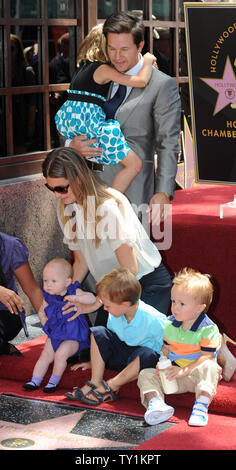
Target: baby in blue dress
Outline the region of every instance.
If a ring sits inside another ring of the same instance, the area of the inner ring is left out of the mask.
[[[48,335],[44,348],[34,368],[31,381],[23,385],[23,389],[34,390],[39,387],[49,367],[50,363],[54,362],[52,374],[47,385],[42,390],[47,393],[51,393],[55,391],[60,381],[61,377],[67,366],[67,359],[84,349],[90,347],[89,328],[85,315],[80,315],[71,321],[67,321],[74,315],[75,312],[63,313],[62,309],[67,302],[63,299],[68,295],[75,295],[79,297],[79,302],[86,304],[94,303],[96,299],[92,293],[84,292],[77,281],[72,284],[72,267],[69,262],[61,258],[55,258],[46,265],[43,272],[43,292],[44,300],[39,312],[39,317],[42,324],[44,332]]]

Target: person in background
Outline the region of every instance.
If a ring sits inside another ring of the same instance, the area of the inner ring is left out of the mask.
[[[13,95],[12,101],[13,109],[13,131],[14,153],[25,153],[29,149],[33,142],[35,136],[36,116],[37,107],[36,104],[36,93],[24,94],[19,94]],[[11,85],[13,87],[28,86],[32,86],[36,85],[36,77],[33,68],[27,64],[24,55],[24,51],[21,39],[18,35],[10,34],[11,44],[11,70],[12,74]]]
[[[15,338],[24,326],[26,329],[25,320],[24,301],[17,293],[16,279],[18,281],[23,291],[29,299],[35,311],[38,312],[43,300],[42,292],[34,277],[28,260],[29,254],[27,247],[19,238],[0,232],[0,354],[15,355],[22,355],[18,349],[13,344],[8,343]]]
[[[70,34],[67,32],[61,35],[57,42],[57,52],[56,54],[49,63],[49,83],[55,84],[70,83],[71,79],[70,58]],[[55,116],[57,112],[62,105],[67,99],[67,91],[55,91],[50,93],[49,97],[50,101],[50,121],[51,143],[51,147],[55,148],[60,146],[60,141],[58,133],[56,128],[55,121]]]

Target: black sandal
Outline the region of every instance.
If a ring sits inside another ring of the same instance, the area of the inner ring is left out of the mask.
[[[73,388],[74,392],[69,392],[65,393],[66,397],[74,401],[80,400],[83,401],[82,398],[85,397],[85,396],[82,391],[81,388],[77,387],[75,387]],[[91,387],[90,391],[86,392],[89,393],[97,387],[92,383],[93,382],[87,381],[86,384],[90,387]]]
[[[103,379],[102,384],[105,390],[105,392],[100,392],[95,389],[90,389],[92,390],[86,393],[88,394],[81,396],[80,400],[87,404],[96,406],[106,402],[115,401],[117,400],[119,396],[117,392],[111,389],[107,383],[106,383]],[[96,400],[93,400],[87,397],[87,395],[92,395],[94,396]]]

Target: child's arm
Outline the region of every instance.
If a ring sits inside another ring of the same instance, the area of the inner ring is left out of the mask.
[[[169,345],[165,344],[164,343],[161,351],[168,359],[169,355]]]
[[[194,369],[205,361],[213,358],[213,353],[207,352],[202,351],[201,356],[197,359],[187,366],[183,367],[173,366],[169,367],[166,371],[166,376],[168,380],[174,380],[172,379],[188,376],[192,371]]]
[[[133,87],[137,87],[141,88],[145,87],[150,79],[152,72],[152,66],[155,64],[156,60],[155,56],[147,52],[144,56],[144,63],[142,68],[137,75],[130,75],[119,72],[111,66],[106,64],[103,64],[95,70],[93,77],[96,83],[103,84],[113,81],[122,85]]]

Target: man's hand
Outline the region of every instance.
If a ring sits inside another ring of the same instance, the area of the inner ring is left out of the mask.
[[[91,147],[92,144],[96,144],[96,139],[90,139],[85,135],[80,135],[75,137],[74,137],[69,146],[74,149],[78,152],[80,156],[85,157],[99,157],[103,152],[103,148]]]
[[[170,200],[170,196],[167,194],[162,192],[158,192],[153,195],[150,201],[149,206],[150,211],[149,214],[149,222],[150,222],[154,225],[158,225],[167,217],[169,210]]]

